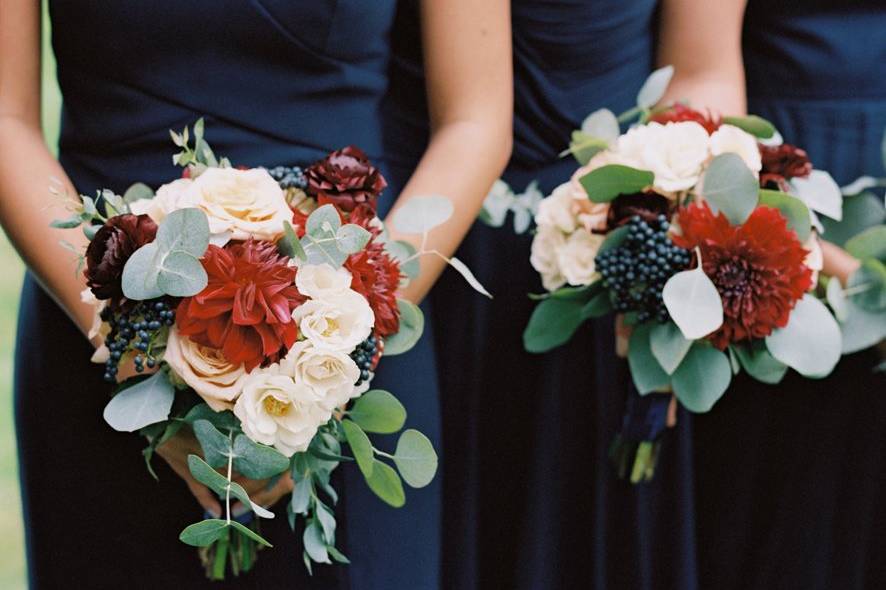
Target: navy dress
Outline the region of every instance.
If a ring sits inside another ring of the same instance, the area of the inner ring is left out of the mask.
[[[493,229],[477,223],[458,252],[494,296],[492,302],[470,291],[458,274],[448,270],[432,293],[437,341],[444,422],[444,446],[448,459],[444,481],[444,587],[459,589],[489,588],[554,589],[563,588],[695,588],[693,495],[687,421],[683,418],[662,452],[655,483],[638,488],[618,479],[606,453],[622,421],[629,380],[625,362],[615,357],[612,316],[583,327],[568,346],[542,357],[524,352],[521,335],[534,306],[526,293],[543,291],[537,274],[528,263],[532,235],[515,235],[511,228]],[[518,192],[535,179],[546,194],[570,177],[577,163],[557,156],[586,115],[603,106],[618,112],[631,108],[638,90],[653,67],[654,0],[536,0],[512,2],[515,84],[514,154],[503,178]],[[385,105],[386,139],[395,170],[407,175],[427,139],[415,0],[401,0],[395,27],[391,88]]]
[[[886,375],[871,371],[880,359],[874,349],[843,358],[831,376],[818,382],[790,374],[778,387],[744,380],[736,384],[708,415],[698,416],[695,424],[700,575],[702,587],[724,589],[877,589],[886,587],[886,404]],[[806,149],[815,166],[828,171],[843,185],[863,174],[885,176],[881,147],[886,120],[886,5],[880,0],[750,1],[745,22],[744,47],[750,111],[772,120],[786,141]]]
[[[333,149],[356,143],[384,167],[379,105],[386,86],[390,50],[388,37],[395,11],[393,0],[366,3],[356,0],[321,1],[263,0],[189,1],[51,0],[53,39],[64,103],[59,160],[77,188],[87,195],[104,186],[120,192],[137,180],[156,186],[177,176],[167,129],[180,129],[205,116],[208,139],[216,150],[239,165],[309,164]],[[145,442],[138,436],[113,432],[100,417],[109,393],[98,366],[90,365],[91,346],[30,276],[22,293],[15,376],[16,418],[31,588],[179,588],[336,589],[439,588],[440,483],[408,495],[407,506],[399,511],[385,509],[358,478],[342,477],[338,485],[344,496],[338,507],[342,550],[354,561],[351,566],[319,566],[309,578],[301,559],[301,536],[289,531],[283,502],[276,507],[277,519],[263,522],[263,532],[275,547],[262,552],[252,573],[214,586],[206,581],[195,550],[177,541],[182,528],[200,518],[202,511],[181,480],[159,459],[154,459],[160,482],[150,479],[139,453]],[[410,412],[410,424],[438,439],[437,386],[431,335],[409,354],[383,363],[375,384],[396,392]]]

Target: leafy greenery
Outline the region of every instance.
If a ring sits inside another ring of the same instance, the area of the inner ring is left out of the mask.
[[[400,322],[398,332],[386,338],[384,342],[384,356],[393,356],[407,352],[415,346],[421,337],[424,329],[424,317],[420,308],[407,300],[398,298],[397,303],[400,316]]]
[[[715,157],[710,163],[704,176],[703,191],[704,198],[710,205],[715,213],[722,212],[733,225],[740,225],[745,221],[757,205],[759,185],[757,179],[739,155],[732,153],[726,153]]]
[[[650,342],[650,337],[652,326],[648,323],[635,325],[630,337],[628,349],[628,360],[632,379],[639,393],[643,395],[656,391],[665,390],[670,384],[670,378],[652,353]]]
[[[810,211],[804,202],[797,198],[786,193],[778,191],[764,189],[760,191],[760,204],[766,206],[778,209],[787,222],[788,227],[796,232],[798,238],[801,242],[805,242],[809,237],[811,233]]]
[[[583,321],[582,312],[584,301],[571,299],[563,299],[551,297],[539,303],[533,311],[523,335],[524,345],[527,351],[534,353],[543,353],[563,344],[568,341]]]
[[[706,336],[719,328],[723,322],[723,310],[721,297],[715,286],[699,264],[696,268],[676,273],[666,282],[662,292],[662,298],[671,317],[686,339],[693,340]]]
[[[765,119],[756,115],[749,115],[744,117],[732,116],[728,116],[723,118],[724,123],[737,127],[761,139],[769,139],[776,133],[776,129],[774,125]]]
[[[168,418],[174,399],[174,389],[165,371],[159,371],[150,377],[140,381],[114,395],[106,406],[103,415],[106,422],[117,431],[128,432],[134,432],[148,425],[164,421]]]
[[[631,194],[639,192],[653,183],[655,175],[649,171],[641,170],[618,164],[610,164],[594,169],[580,179],[580,183],[587,193],[590,200],[599,203],[608,202],[623,194]]]
[[[732,374],[730,362],[726,354],[718,350],[706,342],[696,342],[675,372],[672,378],[674,393],[679,400],[688,410],[698,413],[709,411],[720,397],[724,394],[730,383]]]

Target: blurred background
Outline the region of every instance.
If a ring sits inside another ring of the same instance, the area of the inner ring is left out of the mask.
[[[2,231],[0,231],[0,288],[0,504],[3,508],[0,512],[0,588],[7,590],[18,590],[27,588],[24,558],[24,539],[22,526],[15,444],[12,397],[13,359],[19,293],[23,274],[23,265]],[[59,116],[61,100],[55,78],[55,66],[49,41],[49,26],[44,7],[43,64],[43,119],[47,142],[55,153],[58,134]]]

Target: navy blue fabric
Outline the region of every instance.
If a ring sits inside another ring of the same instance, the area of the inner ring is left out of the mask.
[[[724,589],[876,589],[886,587],[886,567],[882,558],[886,550],[886,511],[883,506],[886,485],[886,375],[872,372],[880,357],[874,349],[845,357],[831,376],[822,380],[803,379],[792,373],[778,386],[767,386],[741,377],[709,414],[698,416],[695,422],[699,546],[704,548],[699,558],[701,587]],[[745,53],[749,85],[749,110],[774,122],[786,140],[807,150],[815,166],[828,171],[843,185],[863,174],[885,176],[880,148],[886,123],[886,35],[886,3],[869,1],[766,2],[750,0],[745,30]]]
[[[678,432],[667,433],[654,483],[636,488],[618,479],[607,457],[608,447],[621,426],[629,384],[626,363],[614,355],[613,317],[583,326],[568,345],[543,357],[524,352],[521,335],[534,306],[526,293],[543,291],[537,274],[528,263],[532,235],[515,235],[509,225],[497,230],[476,223],[458,253],[495,297],[492,302],[473,292],[456,273],[447,270],[432,293],[444,423],[443,434],[445,452],[443,586],[455,589],[494,588],[544,589],[575,588],[696,588],[689,421],[682,415]],[[631,108],[638,89],[652,69],[654,1],[518,0],[512,2],[515,70],[515,149],[504,179],[518,192],[534,179],[546,193],[569,178],[577,163],[557,157],[582,119],[593,110],[606,106],[618,112]],[[384,106],[386,144],[394,175],[406,177],[428,138],[415,0],[400,0],[394,30],[391,87]]]
[[[189,1],[51,0],[53,39],[64,102],[59,158],[78,189],[86,194],[104,186],[120,191],[139,180],[155,186],[180,174],[171,164],[172,145],[167,134],[205,116],[209,143],[238,165],[304,164],[347,144],[359,145],[384,166],[379,106],[387,81],[390,30],[395,10],[394,0],[379,0],[369,5],[359,0],[259,0]],[[277,518],[262,525],[274,548],[262,552],[253,573],[219,585],[206,582],[195,550],[177,541],[180,530],[203,514],[183,483],[157,458],[158,484],[149,477],[139,454],[144,442],[137,436],[113,432],[100,417],[109,395],[99,367],[89,364],[90,347],[66,317],[30,277],[23,289],[16,358],[16,413],[31,589],[56,589],[75,584],[96,589],[182,587],[347,589],[438,588],[440,485],[409,493],[408,505],[399,511],[387,510],[358,479],[337,474],[343,499],[338,505],[340,548],[353,560],[353,566],[317,566],[313,578],[306,575],[301,556],[301,534],[289,532],[283,504],[276,506]],[[429,332],[414,352],[382,364],[376,383],[389,387],[404,401],[413,424],[438,442],[439,423],[435,361]],[[395,187],[383,197],[387,207],[396,193]]]

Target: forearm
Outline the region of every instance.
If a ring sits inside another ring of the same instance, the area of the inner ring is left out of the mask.
[[[46,147],[40,132],[36,126],[16,116],[0,116],[0,222],[16,249],[47,291],[85,334],[92,321],[92,308],[80,301],[80,293],[85,286],[82,275],[76,272],[76,255],[59,243],[63,240],[71,244],[78,251],[83,252],[88,242],[82,231],[50,228],[51,221],[72,216],[69,205],[77,198],[77,193],[59,164]],[[49,189],[54,186],[59,194],[52,194]]]
[[[452,256],[476,219],[488,190],[504,169],[510,153],[510,134],[507,124],[503,122],[502,129],[496,129],[495,123],[465,120],[441,125],[435,132],[423,157],[395,205],[394,211],[414,196],[441,194],[451,199],[454,207],[454,214],[445,224],[431,231],[425,249],[436,251],[447,257]],[[421,260],[421,273],[418,279],[412,281],[402,295],[417,304],[425,297],[446,266],[446,262],[438,256],[424,256]],[[408,241],[418,248],[421,240],[420,236],[398,234],[392,230],[392,238]]]

